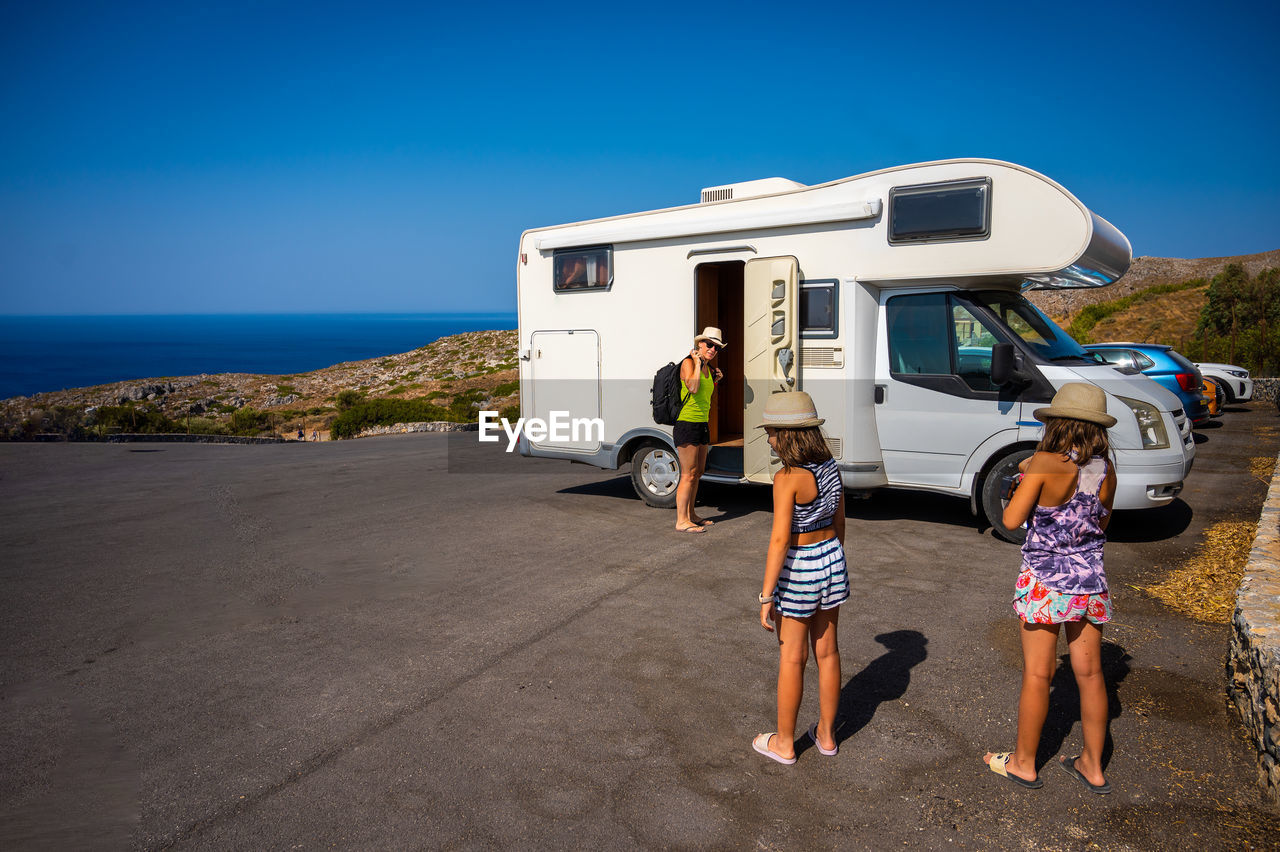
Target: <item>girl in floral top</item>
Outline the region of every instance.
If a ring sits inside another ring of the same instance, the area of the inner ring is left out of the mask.
[[[1079,689],[1083,750],[1077,758],[1059,757],[1059,765],[1092,792],[1106,794],[1112,789],[1102,773],[1101,757],[1107,729],[1108,700],[1100,662],[1102,625],[1111,619],[1111,604],[1103,563],[1103,545],[1117,483],[1106,431],[1117,420],[1106,413],[1105,393],[1098,386],[1070,382],[1058,391],[1049,407],[1036,410],[1033,416],[1045,423],[1044,435],[1034,454],[1020,465],[1021,479],[1002,516],[1006,528],[1016,528],[1025,522],[1028,530],[1013,605],[1020,618],[1024,668],[1020,698],[1016,747],[1012,752],[986,754],[983,759],[994,772],[1025,788],[1042,787],[1034,760],[1048,709],[1050,686],[1055,670],[1059,626],[1065,624],[1071,665]]]

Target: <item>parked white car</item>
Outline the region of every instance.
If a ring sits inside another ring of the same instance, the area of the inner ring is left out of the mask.
[[[1228,403],[1238,403],[1251,401],[1253,393],[1253,384],[1248,371],[1238,366],[1220,363],[1197,363],[1196,366],[1201,372],[1204,377],[1211,378],[1220,384],[1225,391]]]

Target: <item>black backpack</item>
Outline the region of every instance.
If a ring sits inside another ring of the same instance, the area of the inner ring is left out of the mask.
[[[674,425],[689,394],[680,379],[680,366],[685,358],[680,363],[670,362],[658,370],[655,374],[651,388],[651,399],[653,420],[658,424]]]

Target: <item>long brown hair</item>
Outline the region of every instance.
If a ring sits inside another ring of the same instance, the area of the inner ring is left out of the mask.
[[[808,464],[817,464],[833,458],[830,449],[818,426],[796,428],[775,428],[777,438],[775,451],[785,467],[793,468]]]
[[[1106,429],[1099,425],[1088,421],[1062,417],[1047,417],[1045,421],[1044,434],[1036,450],[1070,457],[1074,449],[1076,454],[1075,463],[1081,467],[1095,456],[1110,457],[1111,452]]]

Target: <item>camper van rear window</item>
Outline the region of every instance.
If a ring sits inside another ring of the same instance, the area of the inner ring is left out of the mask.
[[[612,280],[612,250],[608,245],[588,248],[559,251],[554,254],[553,265],[553,283],[555,292],[606,290],[610,287]]]
[[[991,178],[976,178],[964,180],[891,188],[889,195],[890,244],[983,239],[990,234]]]

